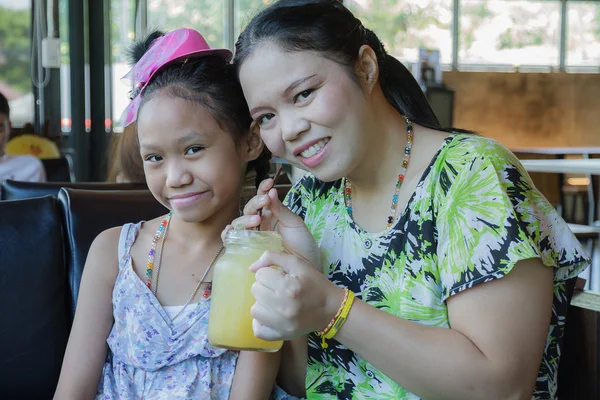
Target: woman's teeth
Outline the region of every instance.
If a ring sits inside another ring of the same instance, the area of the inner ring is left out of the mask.
[[[316,154],[317,153],[329,142],[329,138],[327,138],[320,141],[312,146],[301,153],[302,158],[309,158]]]

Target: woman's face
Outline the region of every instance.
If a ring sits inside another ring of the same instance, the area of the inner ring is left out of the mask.
[[[360,84],[350,76],[348,68],[311,51],[286,52],[274,45],[260,45],[241,66],[240,79],[253,119],[259,125],[262,139],[275,156],[283,158],[292,164],[310,172],[323,181],[333,181],[349,174],[367,154],[367,99]]]

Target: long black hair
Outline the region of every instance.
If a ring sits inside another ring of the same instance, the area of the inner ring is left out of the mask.
[[[207,55],[199,57],[188,58],[168,65],[154,75],[141,94],[142,99],[140,107],[159,91],[166,92],[170,95],[193,102],[204,107],[224,130],[228,131],[236,142],[250,134],[250,130],[252,119],[240,85],[237,79],[233,66],[223,58],[215,55]],[[263,152],[256,160],[249,162],[248,170],[256,170],[255,183],[257,187],[260,182],[268,177],[271,155],[265,145]],[[150,33],[148,37],[134,43],[128,53],[130,60],[135,63],[140,60],[155,40],[163,36],[162,32],[157,31]]]
[[[388,54],[382,43],[373,31],[365,28],[361,22],[338,0],[280,0],[265,9],[255,16],[238,38],[234,63],[238,76],[241,65],[252,53],[257,46],[267,41],[275,44],[285,51],[314,51],[325,57],[345,66],[354,80],[358,81],[354,69],[362,45],[369,45],[374,51],[378,61],[380,86],[387,100],[397,111],[417,124],[433,129],[451,132],[460,130],[441,126],[421,88],[411,73],[400,61]]]

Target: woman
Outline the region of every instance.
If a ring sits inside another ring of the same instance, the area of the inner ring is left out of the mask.
[[[267,147],[277,156],[310,172],[292,189],[286,203],[293,213],[280,203],[269,179],[234,224],[277,230],[283,237],[287,253],[268,252],[250,268],[257,271],[253,292],[257,301],[253,309],[255,335],[264,339],[293,339],[285,348],[281,383],[310,398],[479,399],[554,399],[557,367],[567,307],[565,281],[578,275],[591,262],[562,219],[537,190],[515,156],[497,142],[457,129],[442,129],[414,78],[400,62],[388,55],[376,35],[364,27],[341,3],[331,0],[283,0],[258,13],[239,38],[234,62],[253,118]],[[308,334],[308,355],[302,336]],[[275,264],[282,270],[264,268]]]

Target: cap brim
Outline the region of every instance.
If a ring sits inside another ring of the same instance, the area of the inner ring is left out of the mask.
[[[171,64],[174,61],[178,61],[182,59],[193,57],[197,57],[209,55],[213,55],[218,56],[224,59],[225,61],[230,62],[233,57],[233,53],[227,49],[209,49],[205,50],[202,50],[183,54],[175,58],[165,65]]]

